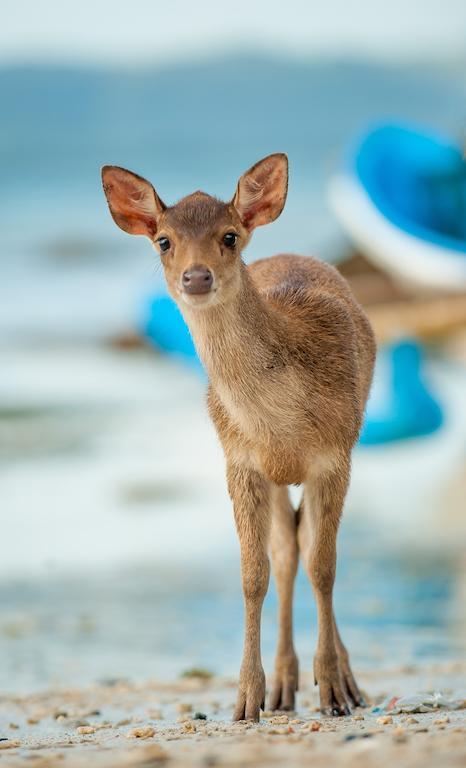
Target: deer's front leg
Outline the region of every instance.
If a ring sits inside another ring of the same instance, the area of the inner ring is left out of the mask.
[[[270,522],[269,499],[269,483],[256,471],[244,466],[229,463],[227,472],[229,492],[233,502],[235,519],[240,543],[241,559],[241,570],[244,600],[245,630],[243,655],[234,720],[250,719],[259,720],[260,708],[264,709],[265,691],[265,677],[261,661],[260,638],[261,612],[269,581],[269,563],[267,552]]]
[[[305,484],[304,505],[304,516],[301,521],[303,527],[298,533],[306,567],[315,593],[318,617],[318,642],[317,651],[314,661],[314,672],[315,682],[319,685],[321,708],[322,713],[339,716],[350,714],[347,697],[347,689],[339,660],[339,648],[333,612],[333,591],[336,563],[336,539],[349,479],[349,460],[341,459],[335,467],[315,475]]]

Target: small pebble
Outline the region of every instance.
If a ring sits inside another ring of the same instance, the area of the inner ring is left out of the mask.
[[[439,718],[433,721],[433,724],[437,726],[440,726],[445,725],[450,722],[450,720],[448,716],[444,716],[446,717]]]
[[[87,725],[85,726],[77,726],[76,730],[78,734],[83,735],[91,734],[95,733],[95,729],[93,726]]]
[[[302,724],[303,722],[304,721],[298,718],[296,718],[289,721],[292,725],[298,724]]]
[[[378,717],[376,722],[381,725],[388,725],[393,723],[393,717],[389,715]]]
[[[205,721],[207,720],[207,716],[205,713],[199,712],[195,712],[193,716],[193,719],[196,720],[201,720]]]
[[[145,727],[141,727],[135,728],[131,730],[126,734],[126,738],[131,739],[145,739],[153,737],[155,734],[155,729],[149,725]]]
[[[183,702],[181,702],[176,705],[176,710],[181,713],[186,713],[191,712],[193,708],[192,704]]]
[[[186,733],[192,733],[196,732],[196,726],[192,721],[188,721],[183,724],[182,730]]]
[[[408,724],[417,724],[420,722],[415,717],[411,716],[409,717],[407,717],[405,721]]]
[[[289,717],[286,715],[277,715],[279,716],[274,716],[270,718],[270,723],[276,725],[284,724],[288,724],[289,722]]]
[[[316,732],[321,730],[321,726],[322,727],[320,722],[313,720],[315,721],[311,721],[309,725],[309,730],[313,732]]]
[[[400,743],[404,742],[408,739],[407,738],[406,730],[400,726],[398,726],[393,729],[392,734],[394,740]]]
[[[15,723],[11,722],[10,724],[9,722],[9,728],[13,730],[15,730],[19,729],[19,725]]]
[[[33,717],[28,717],[26,722],[30,725],[35,725],[39,723],[40,722],[37,718]]]
[[[362,721],[365,719],[363,715],[357,714],[352,717],[353,722],[354,721]]]

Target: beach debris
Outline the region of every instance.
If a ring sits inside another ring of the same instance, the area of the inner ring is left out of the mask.
[[[53,718],[60,721],[65,719],[69,716],[67,711],[65,710],[56,710],[53,714]]]
[[[149,725],[144,727],[138,727],[131,730],[126,734],[126,738],[131,739],[145,739],[152,738],[155,734],[155,729]]]
[[[98,723],[93,726],[96,731],[101,730],[108,729],[112,729],[114,726],[111,722],[107,721],[103,721],[102,723]]]
[[[443,726],[443,727],[450,722],[450,718],[447,716],[444,717],[435,719],[433,722],[433,724],[440,727]]]
[[[181,674],[181,678],[193,678],[203,680],[211,680],[214,676],[213,672],[207,669],[198,667],[194,667],[184,670]]]
[[[393,723],[393,717],[389,715],[385,715],[378,718],[377,719],[377,723],[380,725],[388,725]]]
[[[196,726],[192,720],[188,720],[183,724],[182,728],[183,732],[188,733],[193,733],[197,731]]]
[[[462,709],[466,708],[466,692],[459,693],[453,698],[448,698],[440,692],[432,693],[418,693],[413,695],[402,697],[393,697],[385,699],[381,704],[371,710],[374,713],[389,713],[396,714],[405,713],[410,714],[431,712],[441,708],[452,710]]]
[[[21,742],[17,740],[1,739],[0,740],[0,750],[4,750],[14,748],[20,747],[21,746]]]
[[[195,712],[193,716],[193,719],[196,720],[201,720],[205,721],[207,720],[207,716],[205,713],[199,712]]]
[[[275,715],[271,717],[270,718],[270,723],[275,725],[288,724],[289,722],[289,717],[286,715]]]
[[[83,726],[79,726],[75,729],[79,735],[85,735],[94,734],[96,730],[93,726],[87,725]]]

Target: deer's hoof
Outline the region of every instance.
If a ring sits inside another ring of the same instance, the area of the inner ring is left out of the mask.
[[[275,681],[273,689],[270,697],[269,706],[270,710],[293,711],[295,708],[295,693],[298,689],[298,659],[294,653],[286,657],[278,657],[276,662]]]
[[[246,720],[250,720],[258,722],[260,718],[260,711],[265,709],[265,678],[262,668],[260,674],[254,675],[245,683],[241,678],[239,684],[235,709],[233,719],[235,721]]]
[[[330,659],[326,660],[316,657],[314,664],[314,670],[315,682],[319,685],[320,699],[320,707],[322,714],[334,717],[349,716],[351,712],[346,692],[346,687],[341,674],[337,658],[332,656]]]

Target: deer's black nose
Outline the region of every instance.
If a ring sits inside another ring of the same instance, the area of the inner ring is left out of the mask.
[[[211,272],[208,268],[201,266],[195,266],[183,272],[182,279],[182,286],[185,291],[190,294],[201,294],[209,292],[212,286],[213,280],[213,276]]]

